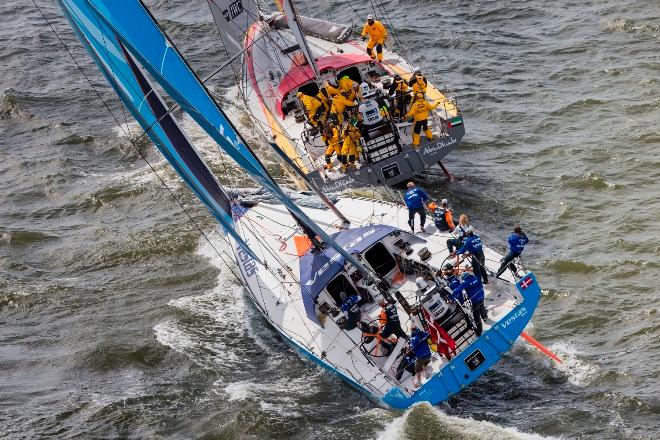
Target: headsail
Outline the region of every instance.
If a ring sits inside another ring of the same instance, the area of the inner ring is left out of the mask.
[[[213,99],[208,91],[180,54],[167,38],[149,12],[139,0],[58,0],[65,3],[72,3],[86,5],[96,12],[94,20],[89,20],[86,24],[96,32],[101,32],[94,22],[101,22],[112,30],[111,34],[114,38],[118,38],[136,59],[162,87],[219,145],[228,154],[247,172],[258,182],[268,190],[303,224],[306,231],[310,231],[334,249],[354,266],[359,267],[370,279],[379,280],[375,273],[359,262],[338,244],[334,242],[326,232],[309,218],[285,193],[269,175],[266,169],[256,156],[245,144],[224,113]]]
[[[243,42],[247,29],[255,22],[259,19],[259,12],[254,0],[207,0],[215,22],[226,48],[231,52],[240,52],[243,48]]]
[[[317,80],[320,76],[314,57],[299,22],[297,12],[292,0],[275,0],[276,5],[285,16],[287,20],[289,27],[297,42],[307,62],[313,70]]]
[[[120,98],[147,133],[162,154],[227,232],[240,243],[253,258],[259,260],[234,228],[231,202],[227,194],[181,130],[172,115],[168,113],[162,100],[139,69],[130,55],[108,28],[95,20],[95,13],[83,2],[60,0],[59,3],[77,35]]]

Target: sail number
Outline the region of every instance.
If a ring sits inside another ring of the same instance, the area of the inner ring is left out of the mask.
[[[223,10],[223,15],[227,22],[235,18],[243,12],[244,10],[242,3],[242,0],[237,0],[228,5],[227,9]]]
[[[250,277],[255,274],[258,270],[258,268],[255,261],[243,247],[239,245],[237,252],[240,263],[243,267],[244,271],[246,277]]]

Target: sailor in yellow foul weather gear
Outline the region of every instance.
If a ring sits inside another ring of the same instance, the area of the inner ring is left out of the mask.
[[[335,124],[342,125],[344,118],[344,112],[347,107],[354,106],[355,104],[354,100],[351,100],[344,96],[344,93],[337,95],[332,99],[331,112],[331,118]]]
[[[340,129],[335,126],[327,125],[323,134],[323,139],[327,146],[325,153],[326,169],[333,170],[334,168],[332,164],[332,155],[335,153],[340,163],[343,163],[343,160],[341,156],[342,144]]]
[[[356,82],[346,75],[340,78],[338,83],[340,92],[348,99],[352,101],[356,100],[356,90],[358,86]]]
[[[297,96],[304,107],[307,113],[308,120],[312,126],[317,127],[320,121],[324,119],[325,112],[325,108],[320,100],[316,97],[309,96],[302,93],[298,91]]]
[[[427,89],[428,83],[427,79],[423,76],[420,70],[416,70],[414,74],[409,81],[408,84],[412,89],[414,94],[420,93],[425,94]]]
[[[334,84],[330,82],[326,81],[323,85],[320,90],[321,95],[322,94],[329,100],[333,97],[339,94],[340,94],[341,90],[338,87],[336,81]]]
[[[429,141],[433,139],[433,135],[428,125],[429,110],[430,111],[434,109],[439,105],[439,101],[432,104],[426,101],[423,94],[417,93],[409,111],[405,116],[408,117],[412,117],[414,120],[414,124],[412,138],[412,145],[415,149],[419,147],[421,130],[423,129]]]
[[[361,35],[363,40],[365,40],[367,35],[369,36],[369,40],[367,44],[367,54],[373,59],[377,58],[380,63],[383,59],[383,45],[388,37],[388,34],[383,24],[379,21],[374,20],[372,15],[367,15],[367,21],[364,26]],[[376,56],[373,52],[374,46],[376,50]]]
[[[355,164],[356,160],[359,156],[359,142],[361,135],[360,131],[355,126],[348,124],[343,133],[343,142],[341,154],[342,154],[343,158],[342,170],[345,171],[348,167],[355,168]]]

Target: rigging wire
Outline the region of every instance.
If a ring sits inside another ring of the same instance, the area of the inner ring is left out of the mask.
[[[220,252],[213,244],[210,239],[190,213],[185,207],[183,203],[175,194],[172,188],[170,188],[162,177],[158,173],[143,153],[139,148],[136,142],[132,140],[126,131],[122,126],[117,117],[83,69],[49,20],[35,0],[31,0],[34,5],[55,36],[73,61],[77,68],[81,73],[105,108],[114,120],[118,127],[125,135],[135,150],[153,173],[155,174],[161,184],[168,192],[188,218],[188,219],[201,234],[218,256],[224,261]]]

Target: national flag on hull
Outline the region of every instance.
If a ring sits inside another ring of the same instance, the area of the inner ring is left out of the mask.
[[[450,118],[447,122],[448,129],[454,126],[462,125],[463,123],[462,117],[460,116],[456,116],[458,117]]]
[[[524,290],[531,286],[534,282],[533,278],[530,276],[525,277],[520,283],[520,287]]]

